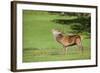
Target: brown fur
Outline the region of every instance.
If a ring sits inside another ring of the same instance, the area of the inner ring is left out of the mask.
[[[81,37],[78,35],[66,35],[63,33],[57,30],[53,29],[53,33],[56,40],[58,42],[63,45],[64,49],[65,52],[66,50],[66,49],[68,46],[77,45],[82,51],[83,49],[81,41]]]

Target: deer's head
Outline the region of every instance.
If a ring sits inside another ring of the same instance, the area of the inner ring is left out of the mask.
[[[52,29],[52,32],[55,37],[59,36],[58,35],[62,34],[62,32],[58,30],[54,29]]]

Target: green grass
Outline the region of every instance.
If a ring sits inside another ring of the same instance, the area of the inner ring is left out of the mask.
[[[83,39],[82,44],[83,42],[84,52],[82,53],[80,53],[79,48],[78,50],[77,46],[67,47],[69,48],[67,53],[64,56],[63,53],[63,49],[62,45],[56,42],[53,37],[51,30],[54,29],[59,29],[65,32],[66,33],[70,33],[68,32],[73,30],[70,29],[70,25],[64,25],[58,24],[53,22],[52,20],[59,19],[67,19],[69,20],[77,18],[74,16],[60,16],[60,15],[56,13],[54,14],[46,12],[38,11],[24,10],[23,13],[23,62],[32,62],[47,61],[51,61],[68,60],[75,60],[90,59],[90,39]]]

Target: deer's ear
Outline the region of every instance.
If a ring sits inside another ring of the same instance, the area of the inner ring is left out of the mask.
[[[59,34],[62,34],[62,32],[59,32]]]
[[[58,35],[59,39],[60,38],[64,36],[61,34]]]

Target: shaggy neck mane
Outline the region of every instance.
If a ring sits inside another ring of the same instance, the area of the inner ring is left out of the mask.
[[[57,39],[58,43],[61,38],[62,40],[63,34],[58,34],[58,36],[56,36],[56,41]]]

